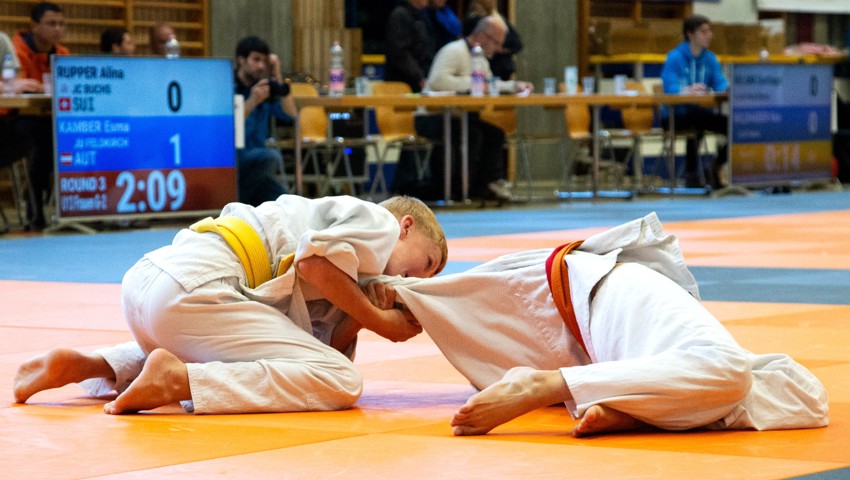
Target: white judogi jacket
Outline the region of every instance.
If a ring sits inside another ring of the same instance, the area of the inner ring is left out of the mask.
[[[329,346],[332,331],[345,314],[325,300],[310,285],[298,279],[295,268],[254,288],[248,287],[245,271],[236,254],[217,233],[198,233],[187,229],[178,232],[172,244],[150,253],[130,269],[122,282],[122,310],[136,341],[99,351],[116,373],[116,382],[99,379],[81,384],[94,397],[125,389],[140,373],[147,354],[157,348],[165,348],[187,364],[192,400],[183,404],[186,409],[198,413],[234,413],[330,410],[350,407],[362,393],[362,377],[351,361],[354,345],[344,355]],[[227,204],[221,215],[234,215],[248,222],[262,239],[273,272],[283,258],[294,252],[296,261],[312,255],[323,256],[355,280],[362,276],[382,273],[399,237],[400,226],[394,216],[381,206],[351,197],[330,197],[313,200],[286,194],[275,201],[253,207],[242,204]]]
[[[580,418],[589,406],[603,403],[648,423],[667,429],[710,428],[797,428],[821,426],[828,422],[826,391],[809,371],[785,355],[755,355],[740,347],[721,324],[701,306],[696,282],[686,267],[675,236],[665,234],[655,213],[650,215],[588,238],[578,250],[564,257],[569,269],[571,296],[588,355],[568,331],[555,306],[546,279],[545,262],[552,250],[529,251],[504,256],[463,273],[426,279],[392,279],[401,301],[408,307],[452,364],[480,390],[497,381],[512,367],[525,366],[546,370],[560,369],[573,397],[566,404],[573,417]]]

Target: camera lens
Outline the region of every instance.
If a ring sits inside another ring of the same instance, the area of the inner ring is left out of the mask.
[[[289,94],[290,88],[287,83],[278,83],[275,79],[270,77],[268,80],[269,89],[270,93],[269,96],[268,101],[277,101],[279,98],[284,97]]]

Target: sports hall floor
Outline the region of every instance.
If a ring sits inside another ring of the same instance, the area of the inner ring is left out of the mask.
[[[75,385],[35,395],[26,406],[12,403],[12,380],[18,364],[59,344],[87,350],[131,339],[119,312],[119,282],[122,274],[142,253],[169,242],[176,229],[172,226],[86,235],[64,233],[51,236],[14,234],[0,237],[0,479],[166,479],[173,478],[400,479],[712,478],[776,479],[803,476],[819,479],[850,478],[850,191],[716,198],[688,198],[562,203],[490,210],[441,210],[437,212],[450,239],[450,272],[459,271],[509,251],[553,246],[656,211],[669,232],[677,234],[686,258],[700,284],[705,304],[746,348],[758,353],[787,352],[813,371],[826,384],[831,402],[831,425],[824,429],[763,432],[645,432],[576,439],[568,434],[574,422],[562,407],[537,410],[480,437],[452,437],[448,420],[473,390],[424,334],[403,344],[392,344],[373,335],[362,335],[356,361],[365,376],[365,393],[354,409],[339,412],[216,416],[193,416],[175,405],[136,415],[112,416],[102,414],[103,399],[88,399]]]

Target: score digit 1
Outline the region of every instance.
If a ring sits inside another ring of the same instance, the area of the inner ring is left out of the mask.
[[[169,138],[169,142],[173,145],[174,157],[174,163],[177,167],[181,164],[181,157],[180,138],[180,134],[178,133]]]

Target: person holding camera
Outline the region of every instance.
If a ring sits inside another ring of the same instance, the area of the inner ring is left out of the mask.
[[[270,53],[268,43],[256,36],[248,36],[239,41],[236,48],[235,93],[244,97],[245,133],[245,143],[244,148],[237,150],[238,186],[238,201],[255,206],[263,202],[273,200],[287,192],[287,186],[278,179],[283,179],[283,172],[278,172],[283,162],[282,154],[278,149],[266,147],[266,141],[270,136],[271,117],[290,120],[296,116],[295,102],[290,94],[289,85],[283,82],[280,60],[277,55]]]

